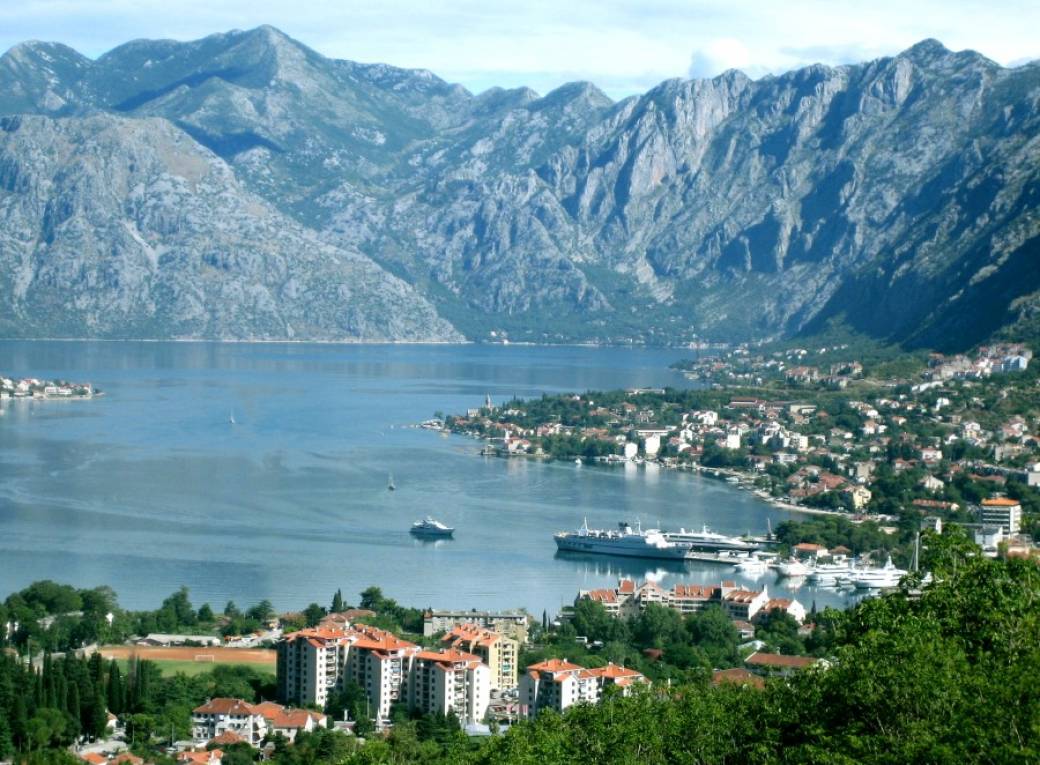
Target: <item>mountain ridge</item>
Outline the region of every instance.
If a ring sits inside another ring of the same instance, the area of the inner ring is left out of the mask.
[[[0,57],[0,114],[83,120],[99,113],[134,120],[163,119],[225,164],[233,180],[228,195],[255,195],[290,222],[286,225],[341,253],[357,253],[424,303],[423,322],[448,338],[649,343],[772,338],[807,332],[836,319],[889,342],[942,347],[979,341],[1015,318],[1015,307],[1040,291],[1040,270],[1034,267],[1039,229],[1036,188],[1040,187],[1040,66],[1005,68],[972,51],[951,52],[936,40],[921,41],[901,54],[839,67],[814,65],[754,81],[735,69],[710,79],[666,80],[645,93],[614,102],[590,82],[567,83],[544,95],[521,88],[473,93],[425,71],[327,58],[271,27],[220,33],[193,42],[131,40],[92,61],[59,43],[16,46]],[[98,259],[112,227],[98,220]],[[966,312],[1000,318],[987,322],[964,322]],[[127,215],[118,205],[105,212],[114,219]],[[14,252],[0,245],[0,262]],[[429,324],[427,306],[441,322]]]

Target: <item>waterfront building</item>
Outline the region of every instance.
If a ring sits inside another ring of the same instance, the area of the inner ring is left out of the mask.
[[[618,618],[631,618],[638,615],[652,602],[686,614],[698,612],[711,605],[718,605],[731,619],[750,622],[773,602],[800,621],[805,617],[805,608],[796,601],[788,599],[770,600],[767,590],[753,591],[740,588],[733,581],[724,581],[719,586],[677,583],[669,591],[652,582],[645,582],[637,586],[633,580],[622,579],[616,588],[607,588],[579,591],[575,604],[585,599],[601,603],[609,614]]]
[[[505,690],[517,687],[518,681],[517,674],[520,642],[510,637],[469,624],[464,624],[452,628],[441,640],[444,645],[463,650],[476,655],[491,670],[491,690]]]

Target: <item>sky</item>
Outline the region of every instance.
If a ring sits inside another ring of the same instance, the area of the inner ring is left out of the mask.
[[[567,81],[591,80],[615,99],[642,92],[670,77],[710,77],[734,67],[755,78],[815,63],[842,65],[894,54],[925,38],[936,38],[953,50],[974,49],[1003,65],[1018,65],[1040,56],[1040,3],[961,0],[859,0],[775,0],[645,0],[636,3],[617,0],[380,0],[372,3],[349,0],[0,0],[0,51],[29,39],[63,42],[93,58],[128,40],[142,38],[196,39],[213,33],[270,24],[327,56],[429,70],[476,93],[493,86],[528,86],[543,94]]]

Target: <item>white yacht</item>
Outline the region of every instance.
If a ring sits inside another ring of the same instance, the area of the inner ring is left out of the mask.
[[[754,556],[750,556],[741,560],[736,566],[736,570],[746,575],[753,576],[759,576],[763,574],[768,570],[768,566],[761,558]]]
[[[810,572],[810,568],[804,563],[794,558],[787,558],[789,559],[779,561],[776,567],[780,576],[787,577],[802,577],[807,576]]]
[[[828,563],[816,563],[811,567],[807,576],[807,581],[814,584],[823,585],[835,585],[840,581],[851,576],[856,570],[846,558],[837,558]]]
[[[671,542],[701,550],[733,550],[745,552],[750,552],[758,549],[758,545],[735,536],[729,536],[711,531],[706,525],[699,531],[681,529],[677,532],[664,532],[664,537]]]
[[[428,515],[425,519],[413,523],[410,532],[414,535],[424,537],[436,537],[441,538],[453,536],[454,528],[435,520]]]
[[[560,532],[553,535],[559,551],[598,554],[631,557],[677,560],[686,560],[691,547],[670,541],[657,529],[642,530],[638,523],[635,529],[626,522],[619,522],[617,530],[605,530],[589,529],[586,520],[578,530],[570,532]]]
[[[899,582],[908,572],[894,566],[890,556],[883,567],[877,568],[866,568],[856,570],[850,574],[849,581],[858,589],[877,589],[897,586]]]

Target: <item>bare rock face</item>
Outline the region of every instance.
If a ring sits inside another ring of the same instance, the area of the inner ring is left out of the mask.
[[[268,27],[185,43],[137,40],[92,61],[61,45],[26,42],[0,57],[0,113],[8,114],[0,138],[0,287],[15,308],[5,333],[151,336],[433,339],[484,338],[492,331],[532,341],[675,342],[772,337],[806,331],[837,319],[880,338],[949,347],[971,344],[1021,316],[1026,297],[1040,290],[1037,201],[1040,191],[1040,65],[1006,70],[972,52],[954,53],[928,40],[893,58],[837,68],[816,66],[756,81],[734,71],[709,80],[667,81],[643,95],[614,103],[589,83],[571,83],[541,98],[527,88],[471,94],[424,71],[330,60]]]
[[[55,119],[37,116],[7,117],[0,120],[0,214],[4,222],[0,250],[4,263],[0,278],[8,309],[0,319],[0,328],[7,336],[136,337],[200,337],[226,339],[433,340],[461,338],[414,289],[357,252],[333,246],[242,187],[227,164],[163,118],[134,119],[98,114],[80,119]]]

